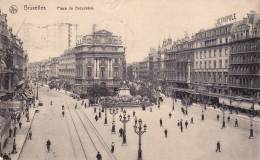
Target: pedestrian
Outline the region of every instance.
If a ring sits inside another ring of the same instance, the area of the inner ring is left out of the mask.
[[[202,111],[201,120],[204,121],[204,113]]]
[[[217,145],[216,152],[221,152],[220,147],[220,143],[221,142],[217,141]]]
[[[15,124],[13,135],[13,137],[16,137],[16,134],[17,128]]]
[[[172,111],[174,111],[174,104],[173,102]]]
[[[193,117],[191,117],[190,122],[192,125],[193,123]]]
[[[137,124],[137,117],[135,117],[135,127]]]
[[[167,129],[164,130],[165,138],[167,138],[167,133],[168,133]]]
[[[150,112],[152,112],[152,107],[150,107]]]
[[[9,137],[13,136],[12,135],[12,128],[9,128]]]
[[[21,115],[19,114],[17,117],[17,122],[20,122]]]
[[[182,125],[180,126],[181,132],[183,132],[183,126]]]
[[[162,118],[160,118],[160,127],[162,127]]]
[[[170,119],[172,115],[170,111],[169,116]]]
[[[12,153],[14,154],[17,153],[16,147],[16,143],[14,138],[13,147]]]
[[[223,120],[222,125],[222,129],[225,128],[225,120]]]
[[[186,129],[188,125],[188,121],[186,119],[185,123],[185,127]]]
[[[98,121],[98,117],[99,116],[95,115],[95,120]]]
[[[230,116],[227,117],[228,122],[230,122]]]
[[[19,127],[21,130],[22,124],[22,122],[19,122]]]
[[[177,125],[179,128],[180,124],[179,119],[177,122]]]
[[[239,120],[235,119],[235,127],[238,127],[238,121]]]
[[[219,121],[219,114],[217,114],[217,121]]]
[[[87,106],[85,102],[84,106],[86,110],[86,108]]]
[[[101,111],[99,111],[99,118],[101,118]]]
[[[97,160],[102,160],[102,157],[99,151],[96,156]]]
[[[8,157],[7,153],[4,153],[3,158],[2,156],[3,160],[10,160],[9,155]]]
[[[30,128],[29,133],[29,139],[32,140],[32,132]]]
[[[77,103],[75,106],[75,109],[77,109]]]
[[[62,105],[62,110],[64,110],[64,105]]]
[[[46,143],[47,151],[49,152],[50,151],[51,141],[48,139]]]
[[[135,111],[133,111],[133,116],[135,116]]]
[[[114,142],[112,142],[111,147],[111,153],[114,153],[115,146]]]
[[[94,113],[96,113],[96,107],[94,107]]]
[[[62,113],[63,118],[65,113],[63,110]]]
[[[120,128],[119,131],[119,136],[122,137],[123,136],[123,132],[124,132],[123,128]]]

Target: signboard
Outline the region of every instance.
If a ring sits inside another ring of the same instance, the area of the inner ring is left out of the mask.
[[[219,18],[217,20],[216,26],[222,26],[233,22],[236,21],[236,13],[233,13],[233,14]]]
[[[2,101],[0,104],[0,109],[10,109],[19,110],[22,106],[22,102],[18,101]]]

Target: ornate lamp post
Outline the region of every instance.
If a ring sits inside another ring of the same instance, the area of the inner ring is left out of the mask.
[[[123,124],[123,130],[124,128],[123,133],[123,140],[122,144],[126,144],[126,124],[129,120],[130,119],[130,115],[126,116],[126,110],[123,111],[123,117],[120,113],[119,119],[120,117],[120,120]]]
[[[138,127],[136,123],[134,126],[134,130],[135,132],[139,137],[139,143],[138,147],[139,145],[138,152],[138,156],[137,160],[142,160],[142,155],[141,142],[141,138],[142,134],[143,134],[145,133],[147,128],[146,124],[145,123],[142,127],[142,121],[140,118],[138,121]]]
[[[225,128],[225,112],[224,101],[222,104],[222,111],[223,115],[222,128]]]
[[[114,133],[115,133],[115,117],[114,119],[115,116],[118,112],[118,108],[112,108],[114,109],[110,108],[110,110],[109,110],[111,115],[113,115],[112,128],[111,132]]]
[[[249,113],[250,121],[250,133],[249,138],[253,138],[254,137],[253,132],[254,132],[253,129],[253,125],[254,111],[254,101],[252,105],[252,106],[249,112],[250,114]]]

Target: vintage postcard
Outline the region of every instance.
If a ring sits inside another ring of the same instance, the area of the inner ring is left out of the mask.
[[[260,0],[255,0],[0,0],[0,160],[146,160],[260,160]]]

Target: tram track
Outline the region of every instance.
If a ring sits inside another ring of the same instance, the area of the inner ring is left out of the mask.
[[[68,106],[67,108],[69,112],[70,117],[72,121],[72,123],[74,127],[74,129],[77,135],[78,140],[79,140],[81,148],[84,154],[84,158],[85,160],[89,160],[86,152],[83,144],[82,138],[80,137],[79,132],[76,126],[75,121],[72,116],[71,111]]]
[[[109,159],[113,160],[117,160],[116,156],[113,154],[111,152],[108,146],[101,135],[100,134],[94,125],[90,120],[88,116],[86,114],[82,109],[81,107],[81,109],[83,113],[82,113],[84,118],[84,120],[83,120],[79,113],[79,111],[75,111],[82,124],[84,127],[84,128],[88,135],[96,151],[99,151],[100,148],[104,149],[104,150],[109,158]],[[98,142],[101,146],[102,147],[98,147],[97,144],[97,143],[94,142],[94,136]],[[92,132],[93,133],[95,134],[91,136],[90,132],[89,131],[90,127]],[[84,122],[84,121],[85,120],[88,124],[87,126]]]

